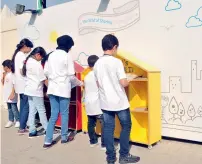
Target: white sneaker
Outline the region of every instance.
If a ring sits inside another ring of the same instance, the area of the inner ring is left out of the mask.
[[[19,128],[20,126],[20,122],[18,120],[15,124],[15,128]]]
[[[13,126],[14,124],[14,123],[10,121],[9,120],[5,126],[5,128],[9,128]]]
[[[96,145],[100,145],[97,143],[95,144],[90,144],[91,149],[92,148],[98,146]]]

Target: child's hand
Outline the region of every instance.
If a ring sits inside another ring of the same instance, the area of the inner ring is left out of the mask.
[[[11,100],[15,99],[15,94],[11,93],[8,99]]]

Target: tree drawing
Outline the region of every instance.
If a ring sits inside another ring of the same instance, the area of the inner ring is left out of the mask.
[[[165,118],[165,109],[168,105],[169,101],[169,97],[167,96],[161,96],[161,101],[162,99],[161,103],[162,109],[162,120],[163,120],[167,123],[166,119]]]
[[[197,111],[200,117],[202,117],[202,107],[201,105],[198,109],[198,111]]]
[[[185,114],[185,110],[183,105],[180,101],[179,105],[179,109],[178,114],[180,117],[180,119],[182,122],[182,118]]]
[[[191,103],[190,105],[187,112],[188,115],[191,119],[193,122],[194,117],[196,114],[196,112],[194,107]]]
[[[169,110],[172,115],[173,113],[173,117],[169,119],[172,120],[170,119],[175,119],[176,117],[177,112],[178,114],[179,108],[178,103],[177,102],[175,98],[176,97],[172,97],[172,98],[169,105]]]

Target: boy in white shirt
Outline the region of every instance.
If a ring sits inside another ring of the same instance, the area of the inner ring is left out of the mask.
[[[91,70],[85,77],[84,80],[85,93],[84,91],[85,99],[85,107],[88,118],[88,133],[90,140],[91,147],[93,147],[98,144],[98,138],[96,133],[95,132],[95,128],[97,120],[101,123],[101,146],[104,150],[105,148],[104,140],[103,127],[103,116],[102,111],[100,107],[99,97],[98,88],[94,74],[93,70],[92,70],[99,57],[95,55],[91,55],[93,56],[89,56],[88,60],[88,64]]]
[[[115,36],[110,34],[105,36],[102,40],[102,46],[104,53],[103,57],[98,60],[94,67],[94,71],[98,86],[99,86],[99,92],[100,102],[101,108],[103,112],[104,122],[104,140],[106,147],[107,160],[108,164],[115,164],[116,158],[116,153],[114,147],[114,140],[115,118],[116,114],[118,118],[122,127],[120,138],[120,149],[119,154],[120,152],[119,163],[121,164],[134,163],[138,162],[141,158],[133,156],[129,152],[129,140],[131,128],[131,119],[128,99],[124,87],[128,87],[129,83],[126,77],[123,64],[121,60],[114,57],[116,55],[119,44],[118,40]]]
[[[14,76],[11,71],[12,63],[12,61],[10,60],[5,60],[2,64],[5,72],[5,76],[3,81],[2,82],[4,83],[3,88],[3,92],[4,102],[6,102],[8,107],[8,112],[9,120],[7,124],[6,123],[5,128],[8,128],[14,125],[14,117],[16,122],[14,127],[19,128],[20,125],[19,120],[19,113],[17,105],[17,94],[15,93],[14,86]]]

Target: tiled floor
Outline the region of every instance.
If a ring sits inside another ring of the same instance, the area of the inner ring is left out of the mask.
[[[2,116],[1,123],[1,163],[4,164],[105,164],[105,152],[98,147],[94,148],[90,148],[88,144],[88,136],[82,133],[77,134],[76,140],[70,143],[65,145],[61,145],[60,142],[52,148],[48,150],[44,150],[42,147],[44,138],[42,137],[32,139],[28,139],[28,136],[17,136],[17,129],[13,128],[7,129],[3,128],[6,121],[7,115],[7,111],[1,112]],[[131,153],[140,156],[141,160],[138,164],[202,164],[202,145],[173,141],[163,140],[160,144],[156,145],[151,151],[146,147],[136,146],[138,145],[132,145],[131,149]]]

